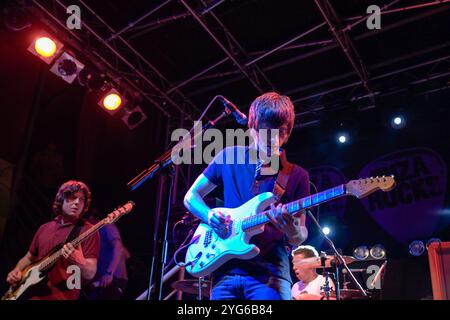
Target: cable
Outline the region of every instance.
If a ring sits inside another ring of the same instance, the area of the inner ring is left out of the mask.
[[[196,228],[191,228],[188,234],[180,246],[175,252],[171,260],[166,267],[167,268],[163,271],[166,272],[169,267],[174,263],[179,266],[185,266],[185,264],[183,263],[179,263],[176,258],[180,251],[187,247],[194,241],[191,240],[187,245],[186,243],[193,233]],[[176,225],[182,221],[180,221],[175,224]],[[175,229],[175,225],[174,228],[172,229]]]
[[[179,252],[183,250],[185,248],[190,246],[193,242],[197,240],[198,237],[194,238],[196,239],[191,239],[191,241],[187,244],[185,244],[186,240],[193,234],[194,230],[194,228],[192,228],[189,232],[189,233],[185,240],[180,247],[180,248],[175,251],[173,259],[176,265],[183,267],[187,265],[193,264],[195,260],[197,260],[197,258],[192,261],[187,262],[189,263],[178,262],[176,258]]]

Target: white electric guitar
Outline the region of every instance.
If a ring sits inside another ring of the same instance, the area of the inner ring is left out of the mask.
[[[277,202],[274,193],[266,192],[256,196],[241,206],[233,209],[225,208],[215,208],[214,211],[219,211],[226,215],[230,215],[232,220],[228,233],[224,238],[219,237],[208,224],[200,223],[192,238],[186,254],[185,267],[190,274],[196,277],[203,277],[210,274],[226,262],[234,258],[248,260],[259,254],[260,250],[256,245],[248,243],[253,236],[264,231],[264,225],[270,221],[266,215],[270,210],[264,211],[270,204]],[[301,199],[286,204],[288,212],[292,215],[302,210],[307,209],[333,199],[348,195],[352,195],[358,198],[362,198],[378,190],[389,191],[395,187],[394,176],[384,176],[372,178],[353,180],[347,183]]]
[[[59,244],[53,249],[43,258],[27,267],[22,273],[22,278],[21,282],[14,286],[10,287],[1,300],[17,300],[31,287],[42,281],[46,276],[47,273],[51,268],[61,257],[63,244]],[[105,225],[113,223],[122,216],[130,212],[134,205],[134,201],[129,201],[128,203],[112,212],[105,218],[70,242],[75,247],[94,234]]]

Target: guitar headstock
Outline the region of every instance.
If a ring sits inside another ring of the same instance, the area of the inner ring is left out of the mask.
[[[112,212],[108,214],[108,215],[104,220],[105,222],[109,224],[113,223],[117,220],[122,216],[130,212],[133,208],[135,204],[133,201],[128,201],[126,204],[116,209]]]
[[[355,196],[358,198],[362,198],[378,190],[381,190],[385,192],[390,191],[395,187],[395,183],[394,176],[392,175],[389,176],[374,177],[349,181],[346,185],[346,192]]]

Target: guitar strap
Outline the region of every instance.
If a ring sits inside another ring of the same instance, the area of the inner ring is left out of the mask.
[[[282,167],[278,174],[277,178],[275,182],[273,192],[274,194],[277,198],[277,202],[281,201],[281,199],[286,190],[289,179],[293,168],[293,164],[289,163],[286,158],[284,150],[280,157]]]
[[[287,161],[284,150],[283,150],[280,155],[281,168],[278,172],[277,176],[272,192],[276,197],[279,203],[281,199],[286,190],[292,170],[294,166]],[[261,193],[260,186],[260,182],[259,180],[263,179],[261,173],[261,161],[256,165],[255,174],[255,179],[251,188],[253,194],[255,195]]]
[[[82,218],[78,220],[78,221],[72,229],[71,231],[63,243],[64,244],[65,244],[72,241],[73,240],[79,235],[81,230],[84,225],[85,221],[83,218]]]

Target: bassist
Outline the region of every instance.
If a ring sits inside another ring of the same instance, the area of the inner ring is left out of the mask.
[[[23,271],[31,264],[43,258],[59,244],[68,242],[69,238],[74,238],[93,226],[82,219],[84,214],[88,211],[91,201],[91,194],[88,187],[82,182],[72,180],[63,184],[58,191],[53,204],[53,210],[56,215],[55,219],[41,226],[36,233],[26,255],[20,259],[16,266],[7,276],[7,282],[14,286],[22,280]],[[99,249],[99,236],[98,232],[75,248],[69,243],[63,246],[62,251],[63,258],[58,260],[49,271],[46,278],[27,294],[28,299],[49,300],[74,300],[79,298],[80,288],[67,285],[69,277],[75,273],[70,266],[78,266],[81,274],[81,280],[86,281],[90,280],[95,276]]]

